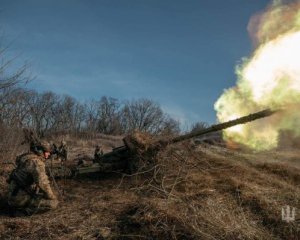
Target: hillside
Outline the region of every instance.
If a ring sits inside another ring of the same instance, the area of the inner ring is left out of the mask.
[[[300,149],[276,150],[257,153],[248,150],[230,149],[221,146],[205,145],[194,146],[187,142],[169,146],[158,155],[156,164],[150,170],[130,176],[115,172],[103,174],[92,178],[66,179],[56,180],[61,192],[59,208],[54,211],[29,217],[10,217],[7,212],[5,202],[5,193],[7,189],[5,178],[8,174],[11,165],[1,163],[1,196],[0,239],[300,239],[300,229],[299,212],[295,221],[288,223],[281,220],[281,208],[286,205],[293,207],[300,212]],[[70,148],[70,161],[81,156],[92,157],[95,144],[100,141],[106,153],[111,147],[120,144],[120,138],[102,139],[95,141],[68,141]]]

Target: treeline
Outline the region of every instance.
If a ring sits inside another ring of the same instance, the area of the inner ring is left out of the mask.
[[[104,96],[100,98],[82,103],[75,98],[68,95],[60,95],[53,92],[49,92],[39,93],[14,84],[11,86],[0,87],[0,122],[1,126],[5,126],[21,128],[30,128],[36,131],[39,136],[43,136],[51,134],[60,133],[78,134],[82,133],[91,134],[100,133],[114,135],[126,134],[136,129],[157,134],[172,134],[180,132],[179,122],[164,113],[160,105],[149,99],[141,99],[126,101],[121,101],[115,98]]]

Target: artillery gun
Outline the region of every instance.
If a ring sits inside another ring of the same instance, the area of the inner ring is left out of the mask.
[[[145,166],[150,163],[155,158],[153,158],[158,152],[169,144],[173,144],[199,136],[218,131],[237,125],[242,124],[270,116],[279,111],[267,109],[234,120],[214,125],[204,129],[169,139],[158,139],[154,136],[139,132],[134,132],[133,134],[126,136],[123,140],[124,145],[113,149],[112,151],[104,154],[98,159],[95,159],[93,164],[87,165],[79,165],[72,171],[76,175],[95,173],[101,173],[115,171],[119,171],[126,172],[131,174],[137,171],[141,166]]]

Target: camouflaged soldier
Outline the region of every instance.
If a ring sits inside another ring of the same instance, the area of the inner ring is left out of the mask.
[[[44,161],[50,156],[51,146],[49,143],[43,141],[37,144],[31,144],[29,153],[22,154],[16,158],[16,168],[12,172],[8,180],[9,185],[8,204],[14,212],[21,213],[28,215],[31,215],[35,213],[47,211],[56,208],[59,203],[50,186],[49,180],[46,174],[45,165]]]
[[[65,140],[61,141],[61,143],[59,147],[55,146],[57,145],[53,143],[52,146],[51,153],[51,157],[56,156],[55,159],[59,160],[59,161],[63,162],[67,161],[68,153],[66,142],[64,141]]]
[[[66,161],[67,161],[67,157],[68,153],[66,142],[63,140],[62,139],[61,144],[58,150],[59,154],[60,157],[63,162]]]
[[[100,160],[103,155],[103,151],[101,147],[102,146],[97,145],[95,149],[94,156],[94,162],[97,162],[95,161]]]

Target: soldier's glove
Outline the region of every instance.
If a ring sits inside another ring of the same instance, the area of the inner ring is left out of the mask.
[[[35,183],[31,185],[30,188],[30,189],[34,194],[39,195],[40,193],[40,189],[37,184],[36,185]]]

